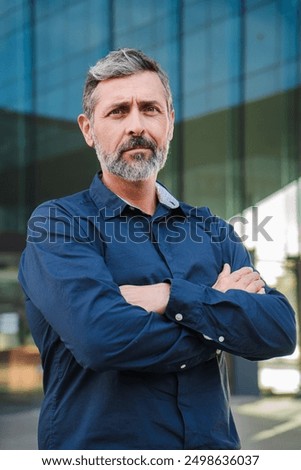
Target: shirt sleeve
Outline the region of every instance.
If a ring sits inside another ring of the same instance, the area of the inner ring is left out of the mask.
[[[296,333],[295,314],[287,299],[275,289],[265,287],[266,294],[254,294],[239,290],[231,289],[224,293],[205,285],[197,285],[182,279],[171,279],[171,294],[165,315],[173,322],[180,323],[196,332],[215,344],[217,348],[251,360],[262,360],[290,354],[294,351],[296,344]],[[222,247],[224,263],[229,263],[233,272],[244,266],[253,267],[248,252],[235,233],[232,226],[223,221],[219,220],[219,233],[228,234],[223,240]]]
[[[19,279],[27,298],[27,304],[32,303],[34,310],[39,311],[48,326],[38,333],[42,336],[47,334],[47,328],[51,327],[82,367],[97,370],[117,369],[162,372],[173,372],[192,367],[214,357],[216,349],[214,344],[209,344],[192,330],[172,322],[163,316],[129,304],[125,301],[111,275],[95,243],[86,241],[82,243],[83,237],[78,235],[81,229],[76,219],[71,217],[63,207],[51,205],[44,204],[35,211],[29,224],[27,246],[22,256],[19,273]],[[48,351],[40,351],[46,355]],[[46,343],[40,338],[41,344]]]

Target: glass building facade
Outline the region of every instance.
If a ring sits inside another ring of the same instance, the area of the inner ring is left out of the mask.
[[[20,254],[25,244],[26,224],[32,210],[41,201],[75,192],[88,186],[98,167],[94,152],[86,146],[76,123],[77,116],[81,111],[81,96],[87,69],[110,50],[122,47],[137,47],[158,60],[170,77],[176,113],[176,131],[168,162],[160,179],[180,198],[194,205],[207,205],[215,213],[231,221],[244,240],[267,282],[283,291],[293,304],[299,319],[301,306],[300,228],[301,206],[300,160],[301,154],[301,0],[144,0],[0,0],[0,53],[1,63],[0,90],[1,153],[0,160],[0,391],[11,393],[39,389],[41,382],[39,360],[26,323],[23,297],[17,282],[17,268]],[[260,389],[277,392],[300,392],[300,356],[298,348],[292,357],[262,363],[256,372]],[[230,359],[232,385],[241,391],[235,372],[241,367]]]

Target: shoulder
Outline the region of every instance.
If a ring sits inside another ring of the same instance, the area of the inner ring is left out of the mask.
[[[42,203],[37,206],[32,213],[31,218],[36,217],[42,217],[53,218],[56,214],[57,216],[62,215],[71,216],[82,215],[86,208],[94,205],[89,194],[89,190],[84,190],[79,192],[66,196],[49,200]]]
[[[215,217],[215,216],[208,207],[204,206],[193,206],[189,204],[184,202],[180,202],[180,207],[187,217],[199,218],[200,219],[206,220],[206,219],[211,217]]]
[[[202,227],[205,232],[212,237],[212,241],[216,243],[221,242],[230,242],[230,246],[233,243],[241,243],[241,240],[239,236],[236,232],[232,224],[218,215],[212,212],[210,208],[206,206],[192,206],[186,203],[180,203],[183,212],[188,219],[195,222],[200,227]]]
[[[181,208],[184,213],[186,217],[192,220],[196,219],[198,223],[203,225],[206,230],[214,230],[215,227],[222,226],[226,226],[229,224],[217,215],[213,213],[209,207],[205,206],[193,206],[186,203],[180,203]]]

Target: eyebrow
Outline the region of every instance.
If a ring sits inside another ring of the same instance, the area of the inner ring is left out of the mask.
[[[105,108],[104,112],[107,113],[114,109],[126,107],[130,107],[131,103],[132,102],[128,100],[125,100],[121,101],[117,101],[112,103]],[[162,105],[156,100],[143,100],[138,102],[139,107],[150,106],[150,105],[155,106],[162,108]]]

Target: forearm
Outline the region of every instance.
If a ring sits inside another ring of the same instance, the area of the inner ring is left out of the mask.
[[[40,316],[43,323],[55,332],[82,367],[98,370],[107,370],[111,369],[151,371],[162,373],[181,370],[183,363],[187,369],[213,357],[215,353],[214,345],[209,345],[192,331],[185,329],[154,312],[150,313],[138,306],[133,306],[125,301],[106,266],[103,259],[92,245],[78,244],[71,238],[67,244],[64,235],[56,234],[57,243],[50,245],[47,240],[41,244],[28,244],[20,266],[20,281],[26,294],[29,299],[27,303]]]
[[[174,279],[171,283],[170,299],[165,314],[169,320],[180,324],[210,339],[218,348],[246,358],[257,359],[265,359],[289,354],[293,352],[296,342],[296,333],[294,312],[284,296],[277,292],[267,288],[267,294],[263,295],[254,294],[239,290],[233,289],[223,293],[209,287],[196,285],[184,280]]]
[[[139,306],[149,312],[155,312],[162,315],[165,311],[169,300],[170,292],[170,283],[160,283],[149,285],[136,286],[134,285],[126,285],[120,286],[120,291],[125,300],[130,304],[135,306]]]

